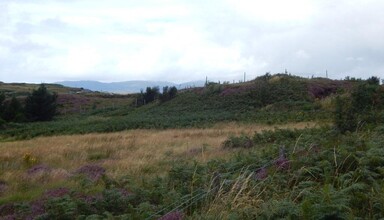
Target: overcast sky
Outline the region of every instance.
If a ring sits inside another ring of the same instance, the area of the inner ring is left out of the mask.
[[[326,69],[330,78],[344,78],[346,75],[365,78],[374,75],[384,78],[384,0],[378,0],[208,0],[41,0],[0,0],[0,81],[9,82],[52,82],[66,80],[96,80],[105,82],[135,80],[164,80],[178,82],[197,80],[205,80],[205,76],[212,80],[240,80],[246,71],[248,80],[269,71],[273,73],[282,72],[286,69],[293,74],[303,76],[325,76]]]

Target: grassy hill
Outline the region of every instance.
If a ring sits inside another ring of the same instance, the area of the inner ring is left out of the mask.
[[[346,91],[352,87],[352,82],[336,81],[325,79],[308,79],[285,75],[276,75],[259,78],[249,82],[236,84],[211,84],[205,87],[183,90],[173,99],[164,103],[157,102],[139,107],[134,106],[137,95],[112,95],[91,92],[51,85],[52,91],[58,92],[59,112],[61,113],[56,120],[51,122],[35,123],[9,124],[0,133],[1,138],[28,138],[43,135],[72,134],[80,133],[121,131],[126,129],[153,128],[204,127],[222,121],[239,121],[247,123],[260,123],[275,124],[289,122],[311,121],[316,120],[329,121],[329,109],[322,107],[324,100],[339,92]],[[15,87],[15,94],[31,90],[31,85],[25,85],[25,88]]]
[[[47,219],[212,219],[379,219],[384,217],[384,153],[382,149],[384,137],[384,87],[370,81],[350,80],[308,79],[287,75],[266,75],[249,82],[236,84],[219,84],[211,83],[205,87],[179,91],[176,97],[166,102],[156,101],[147,105],[137,106],[136,101],[140,94],[119,98],[128,100],[119,107],[99,108],[59,115],[54,121],[31,123],[10,123],[0,132],[2,141],[0,148],[0,217],[22,219],[26,218]],[[92,101],[95,94],[87,96]]]

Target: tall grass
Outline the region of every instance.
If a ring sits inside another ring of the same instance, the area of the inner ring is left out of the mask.
[[[106,168],[108,176],[116,178],[126,175],[137,177],[156,175],[163,175],[168,171],[175,161],[182,160],[195,160],[203,162],[216,158],[226,158],[232,153],[221,150],[221,143],[230,135],[237,135],[244,134],[251,135],[255,132],[265,130],[272,130],[276,128],[297,128],[314,127],[315,123],[295,123],[283,125],[279,127],[264,125],[233,123],[220,123],[209,128],[201,129],[194,128],[188,129],[148,130],[140,129],[114,133],[76,135],[44,137],[21,141],[3,142],[0,148],[0,179],[12,184],[9,196],[21,189],[17,184],[25,177],[24,173],[31,167],[37,164],[44,164],[54,169],[55,174],[51,177],[46,176],[46,185],[54,184],[60,178],[60,174],[67,175],[83,165],[91,163],[99,164]],[[38,184],[30,187],[44,188],[45,185]],[[34,158],[35,162],[31,162],[31,159],[26,159],[27,154],[30,158]]]

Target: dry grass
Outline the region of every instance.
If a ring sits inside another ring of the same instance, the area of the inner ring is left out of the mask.
[[[132,130],[114,133],[61,136],[51,137],[42,137],[30,140],[0,143],[0,180],[10,183],[17,183],[26,171],[29,161],[24,161],[27,153],[39,163],[44,164],[63,173],[70,173],[85,164],[94,163],[100,164],[107,169],[107,174],[112,177],[118,177],[128,175],[138,176],[155,174],[160,175],[167,171],[175,160],[188,159],[204,162],[212,158],[224,158],[230,155],[233,151],[224,150],[220,147],[222,142],[230,135],[238,135],[242,133],[252,135],[256,132],[277,128],[273,126],[251,124],[229,123],[220,123],[210,128],[200,129],[139,130]],[[303,128],[316,126],[316,123],[295,123],[277,126],[279,128]],[[52,178],[52,182],[58,178]]]

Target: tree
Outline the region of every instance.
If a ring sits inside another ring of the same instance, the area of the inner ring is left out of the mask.
[[[174,86],[170,87],[167,86],[163,87],[163,91],[161,95],[160,96],[160,100],[161,102],[165,102],[170,100],[174,98],[175,97],[176,97],[177,92],[177,88]]]
[[[30,121],[47,121],[52,120],[54,116],[56,113],[57,105],[56,101],[57,99],[57,95],[56,93],[52,93],[48,91],[44,84],[41,84],[39,88],[35,90],[27,97],[25,107],[26,118]]]
[[[380,78],[376,77],[377,76],[373,76],[371,77],[366,80],[368,84],[373,85],[380,85]]]
[[[174,86],[172,86],[169,90],[169,98],[172,99],[175,97],[176,97],[178,91],[176,87]]]
[[[11,100],[3,106],[4,109],[2,113],[2,117],[4,120],[9,122],[12,121],[16,122],[17,121],[22,121],[24,117],[23,110],[23,108],[21,104],[15,96],[13,96]]]
[[[159,87],[147,87],[146,90],[145,94],[144,92],[144,97],[145,103],[149,103],[152,102],[158,98],[159,94]]]
[[[4,105],[3,104],[5,103],[3,103],[5,100],[5,96],[3,92],[1,92],[0,95],[0,115],[1,117],[4,110]]]
[[[3,117],[2,119],[3,115],[4,107],[3,103],[5,99],[5,96],[3,92],[1,92],[0,95],[0,128],[2,128],[5,123],[6,123],[4,119],[3,121]]]

